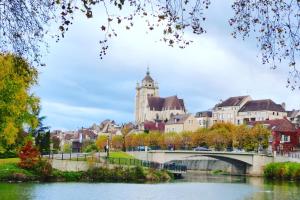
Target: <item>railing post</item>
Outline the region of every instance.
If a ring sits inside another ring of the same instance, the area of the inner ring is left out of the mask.
[[[63,151],[62,153],[62,161],[63,159]]]
[[[78,160],[78,153],[76,154],[77,156],[77,162]]]

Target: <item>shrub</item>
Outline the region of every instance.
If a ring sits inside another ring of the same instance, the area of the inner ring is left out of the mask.
[[[284,163],[271,163],[265,166],[264,171],[264,176],[268,178],[279,179],[287,179],[291,180],[300,179],[300,163],[286,162]]]
[[[28,169],[33,169],[33,168],[37,163],[39,159],[40,154],[37,148],[33,146],[32,141],[28,141],[21,149],[18,155],[19,155],[20,161],[19,165],[21,168]]]
[[[38,176],[39,174],[40,178],[44,180],[49,178],[52,174],[52,166],[49,162],[48,160],[45,160],[39,159],[34,168],[34,170],[37,174]]]

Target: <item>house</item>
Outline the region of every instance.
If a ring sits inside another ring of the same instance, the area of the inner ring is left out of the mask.
[[[212,124],[212,111],[201,111],[203,112],[198,112],[195,114],[195,118],[197,119],[199,127],[202,128],[207,128],[211,126]]]
[[[144,131],[148,132],[153,131],[164,132],[165,130],[165,123],[161,121],[154,121],[156,122],[150,121],[146,121],[143,123],[144,127]]]
[[[292,123],[296,125],[296,127],[300,127],[300,110],[293,110],[291,111],[287,111],[287,117]]]
[[[238,96],[234,97],[231,97],[220,103],[215,106],[212,113],[212,117],[213,123],[222,122],[229,122],[234,124],[238,124],[238,120],[237,118],[238,112],[247,102],[251,100],[251,97],[249,96]]]
[[[175,115],[171,116],[170,120],[165,124],[165,132],[174,132],[191,131],[195,131],[200,128],[200,127],[196,118],[191,114],[178,114],[180,115]]]
[[[276,151],[278,153],[285,153],[293,151],[297,148],[299,148],[300,140],[300,133],[299,129],[296,129],[295,125],[288,120],[289,119],[283,118],[285,119],[279,119],[260,121],[253,122],[249,122],[250,125],[261,124],[268,128],[272,133],[272,137],[270,140],[270,144],[272,147],[272,152]]]
[[[246,124],[252,121],[260,121],[278,119],[282,119],[288,116],[285,110],[285,103],[280,104],[276,104],[275,102],[270,99],[252,100],[250,96],[238,96],[236,97],[231,97],[224,101],[218,104],[214,107],[212,117],[213,123],[220,122],[229,122],[238,125],[242,124]]]
[[[286,117],[287,117],[287,112],[285,111],[284,104],[277,104],[273,101],[270,99],[267,99],[263,100],[251,100],[245,103],[242,108],[238,111],[237,122],[237,124],[246,124],[251,121],[260,121],[278,119],[282,119]]]

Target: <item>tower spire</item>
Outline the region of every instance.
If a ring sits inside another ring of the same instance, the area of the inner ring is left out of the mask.
[[[147,66],[147,70],[146,74],[149,75],[150,75],[149,65]]]

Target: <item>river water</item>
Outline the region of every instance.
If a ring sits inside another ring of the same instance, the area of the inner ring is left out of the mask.
[[[112,183],[49,183],[45,184],[33,183],[0,183],[0,200],[25,200],[29,199],[48,200],[120,200],[199,200],[274,200],[300,200],[300,184],[293,182],[286,182],[282,183],[268,182],[260,178],[251,178],[228,176],[216,176],[193,173],[186,176],[186,178],[171,183],[157,184],[134,184]]]

